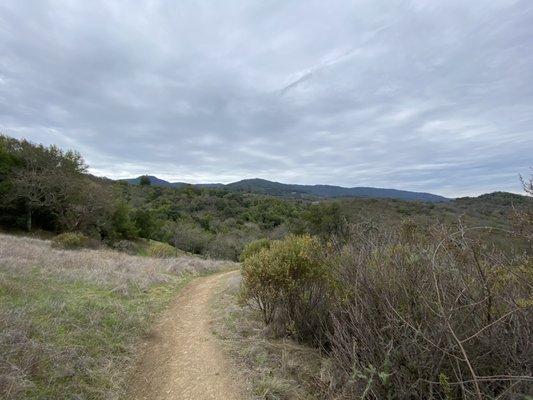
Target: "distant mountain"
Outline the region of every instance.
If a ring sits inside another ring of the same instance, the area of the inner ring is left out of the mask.
[[[442,202],[449,201],[450,199],[437,195],[429,193],[380,188],[364,187],[354,187],[350,188],[328,185],[308,185],[286,184],[255,178],[253,179],[247,179],[225,185],[219,183],[197,184],[191,185],[200,188],[223,188],[234,191],[240,191],[264,194],[269,195],[287,197],[320,197],[324,198],[347,197],[384,198],[432,202]],[[151,184],[155,186],[171,187],[178,188],[187,185],[185,182],[169,182],[150,175],[149,177]],[[133,185],[138,185],[141,177],[123,180]]]
[[[328,185],[309,185],[285,184],[256,178],[243,180],[225,185],[229,189],[261,193],[279,196],[292,197],[313,196],[327,198],[346,197],[385,198],[433,202],[442,202],[450,200],[442,196],[426,193],[389,189],[366,187],[354,187],[350,188]]]
[[[182,182],[171,183],[159,178],[155,176],[148,175],[148,179],[150,179],[150,183],[155,186],[171,187],[175,187],[184,186],[180,183]],[[120,179],[123,181],[127,182],[131,185],[139,185],[141,181],[141,177],[139,176],[140,177],[129,179]]]
[[[193,184],[191,184],[184,182],[171,182],[158,178],[154,176],[148,175],[151,185],[155,186],[175,188],[179,188],[187,185],[194,186],[200,188],[220,188],[224,186],[224,184],[218,183]],[[140,183],[141,176],[137,177],[138,178],[124,179],[120,180],[128,183],[132,185],[139,185]]]

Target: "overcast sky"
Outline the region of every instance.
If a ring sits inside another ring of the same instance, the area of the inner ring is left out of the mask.
[[[499,190],[520,191],[518,174],[529,174],[533,161],[533,0],[384,1],[272,1],[156,1],[59,1],[1,0],[0,5],[0,133],[81,151],[93,173],[119,179],[149,173],[165,179],[193,182],[228,182],[254,176],[289,183],[324,183],[351,186],[373,186],[433,192],[451,197]]]

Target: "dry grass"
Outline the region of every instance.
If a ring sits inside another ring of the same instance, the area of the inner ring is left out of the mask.
[[[329,361],[316,350],[297,343],[289,339],[276,339],[272,333],[265,329],[259,313],[252,311],[247,307],[238,305],[237,299],[239,282],[237,279],[217,300],[213,305],[216,317],[214,327],[215,333],[222,339],[226,346],[228,351],[241,371],[254,400],[303,400],[322,399],[331,378]]]
[[[105,249],[95,250],[85,249],[76,251],[55,249],[50,247],[50,242],[38,239],[0,234],[0,267],[3,274],[16,274],[21,276],[34,273],[37,267],[42,274],[60,274],[63,281],[83,281],[88,283],[112,285],[114,290],[125,294],[130,290],[145,290],[153,285],[169,282],[173,277],[185,273],[196,275],[236,267],[233,262],[204,259],[185,255],[178,258],[152,258],[132,255]]]
[[[136,342],[147,332],[154,317],[192,276],[233,267],[232,263],[208,260],[187,256],[176,258],[154,258],[133,256],[108,250],[60,250],[51,248],[49,241],[0,234],[0,399],[121,399],[129,370],[136,355]]]

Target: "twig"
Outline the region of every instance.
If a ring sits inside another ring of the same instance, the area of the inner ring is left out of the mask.
[[[517,308],[510,311],[491,323],[485,326],[478,331],[472,335],[465,339],[461,340],[461,343],[467,342],[475,337],[485,330],[499,322],[511,314],[520,309],[518,308]]]

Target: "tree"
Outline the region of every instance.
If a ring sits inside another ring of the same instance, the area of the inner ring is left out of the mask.
[[[316,235],[320,235],[328,237],[332,235],[340,235],[344,233],[345,223],[340,206],[337,202],[326,203],[312,204],[302,215],[302,217],[307,226],[306,229],[309,233]]]
[[[147,239],[153,238],[161,226],[161,222],[157,219],[155,214],[152,210],[146,209],[136,209],[133,214],[133,219],[137,228],[139,236]]]
[[[129,239],[135,237],[137,234],[137,230],[133,221],[131,217],[131,208],[128,204],[123,201],[119,201],[116,205],[112,218],[113,226],[114,233],[117,234],[121,238]]]
[[[144,175],[142,177],[141,175],[139,182],[140,186],[149,186],[151,185],[151,181],[149,177],[150,176]]]
[[[55,146],[46,147],[42,145],[36,145],[25,140],[18,140],[2,136],[2,171],[5,175],[4,184],[10,185],[10,190],[2,195],[4,203],[15,205],[22,202],[26,213],[26,227],[29,232],[32,228],[32,220],[34,212],[43,211],[57,217],[66,212],[66,208],[79,199],[80,194],[79,185],[82,175],[87,170],[83,159],[79,153],[74,151],[64,151]]]
[[[533,175],[530,175],[532,176],[528,179],[524,179],[521,175],[520,178],[521,182],[524,190],[528,195],[533,196]]]

